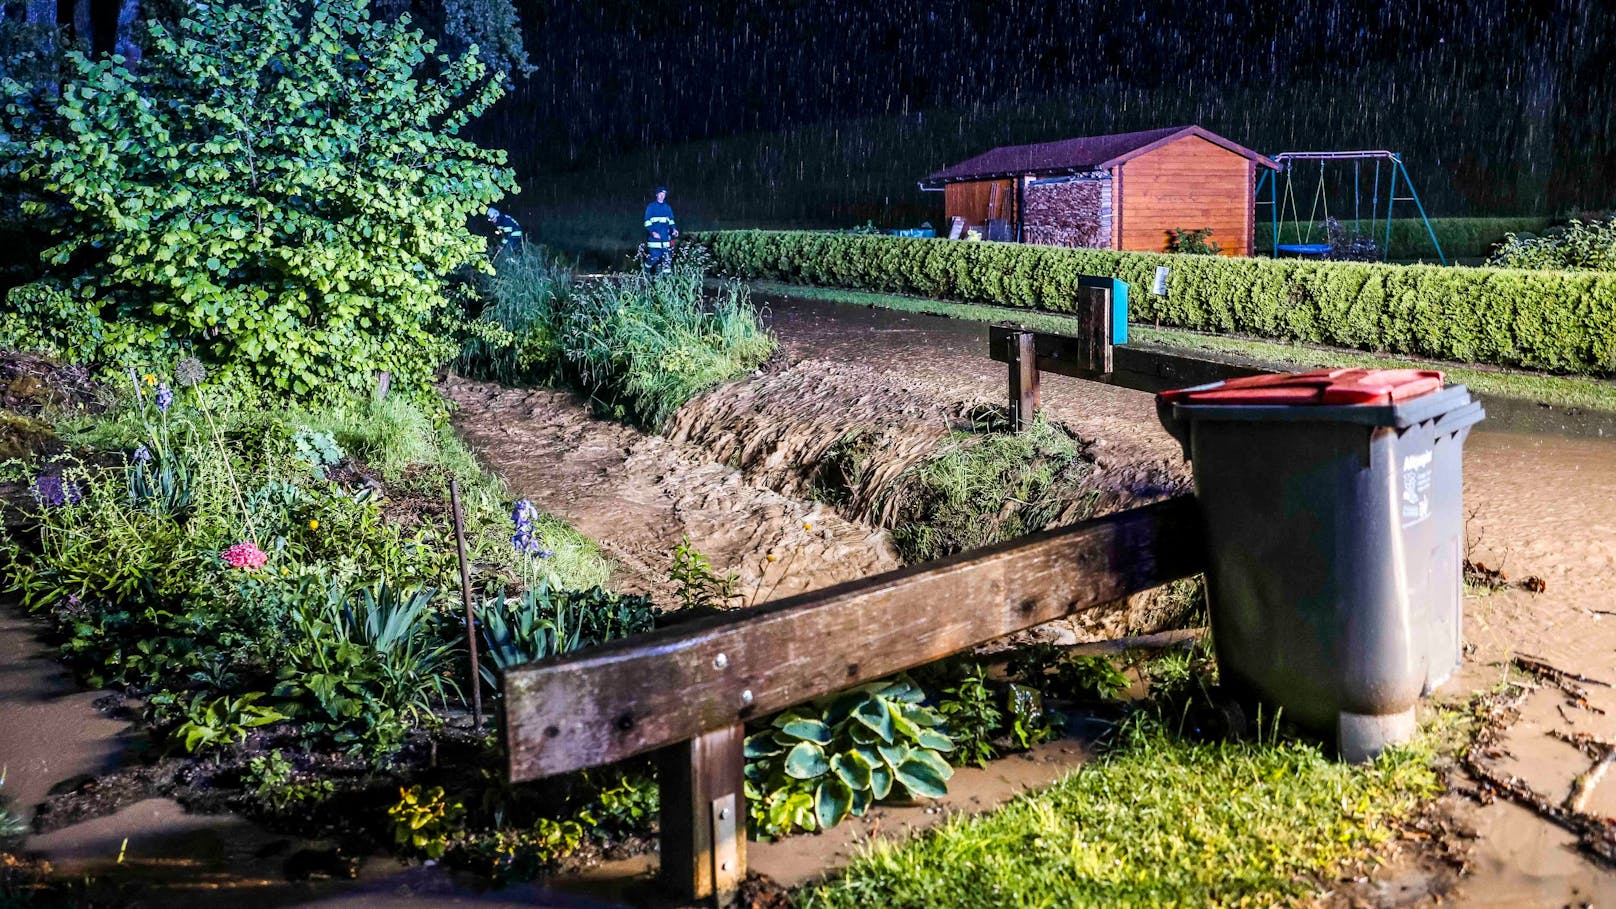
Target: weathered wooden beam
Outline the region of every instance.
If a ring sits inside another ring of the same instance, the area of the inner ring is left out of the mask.
[[[716,897],[719,906],[728,905],[745,873],[747,805],[744,793],[744,725],[736,724],[667,747],[658,752],[658,777],[660,788],[660,878],[665,887],[684,899]]]
[[[954,654],[1010,633],[1099,606],[1204,570],[1202,532],[1194,500],[1186,496],[909,568],[617,642],[507,672],[503,705],[510,780],[519,781],[605,764],[682,741]]]
[[[1124,345],[1113,350],[1113,369],[1107,375],[1096,377],[1098,381],[1153,393],[1172,388],[1190,387],[1233,378],[1269,374],[1269,370]]]
[[[1081,288],[1077,312],[1079,323],[1078,339],[1080,346],[1077,367],[1101,375],[1112,372],[1112,291],[1107,288]]]
[[[1040,374],[1036,364],[1035,333],[1027,330],[1019,330],[1012,333],[1009,345],[1009,421],[1013,432],[1021,433],[1031,426],[1041,406]]]

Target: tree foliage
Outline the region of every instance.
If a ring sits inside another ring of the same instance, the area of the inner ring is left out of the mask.
[[[272,0],[258,5],[200,5],[174,24],[151,23],[150,49],[137,74],[118,57],[97,61],[75,54],[54,113],[57,124],[21,145],[26,213],[65,216],[46,254],[46,288],[24,288],[42,345],[107,364],[152,359],[186,350],[277,392],[303,396],[369,383],[375,370],[390,370],[403,388],[421,388],[452,350],[445,333],[447,275],[481,260],[485,242],[467,230],[467,218],[515,187],[502,151],[483,149],[458,134],[503,91],[474,54],[446,57],[408,21],[373,21],[363,0]],[[51,333],[53,323],[93,335],[93,349],[74,349]],[[17,332],[16,316],[0,335]]]

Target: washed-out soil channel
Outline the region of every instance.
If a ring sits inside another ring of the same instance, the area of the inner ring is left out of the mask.
[[[925,456],[972,405],[1002,401],[1006,368],[987,359],[984,325],[875,309],[774,299],[762,302],[782,351],[764,370],[691,401],[660,437],[590,416],[585,402],[564,392],[449,380],[445,390],[458,403],[457,427],[517,494],[573,523],[619,563],[618,586],[671,602],[671,550],[685,537],[720,570],[738,574],[741,606],[886,571],[900,563],[888,535],[867,512],[815,502],[812,463],[836,437],[856,426],[890,441],[889,471]],[[1522,650],[1593,676],[1616,676],[1616,444],[1600,440],[1600,418],[1527,407],[1531,425],[1498,411],[1471,436],[1466,450],[1466,503],[1472,560],[1546,581],[1542,593],[1509,588],[1466,598],[1466,640],[1475,646],[1464,672],[1444,689],[1453,695],[1494,685],[1508,656]],[[1476,841],[1463,844],[1467,874],[1456,879],[1453,862],[1422,861],[1420,844],[1409,844],[1386,871],[1349,889],[1348,904],[1400,905],[1442,892],[1459,905],[1577,904],[1616,890],[1616,874],[1581,857],[1572,836],[1501,798],[1484,807],[1451,796],[1443,806]],[[105,869],[128,836],[130,857],[156,863],[231,902],[279,905],[333,891],[273,883],[288,843],[226,818],[186,820],[167,804],[142,804],[31,843],[72,871]],[[1159,427],[1151,395],[1046,374],[1042,391],[1047,414],[1084,443],[1098,511],[1188,490],[1188,474],[1176,443]],[[6,628],[7,688],[29,712],[23,722],[53,731],[35,739],[4,733],[1,761],[38,763],[30,783],[8,782],[7,791],[30,799],[59,780],[101,772],[116,761],[124,728],[57,681],[38,688],[55,669],[41,654],[29,654],[23,627]],[[1543,791],[1562,791],[1585,767],[1548,732],[1573,730],[1616,738],[1616,711],[1571,710],[1547,695],[1529,699],[1504,745]],[[851,825],[832,835],[796,838],[752,851],[754,868],[794,884],[841,863],[858,842],[940,818],[919,806]],[[978,781],[963,771],[948,807],[966,812],[987,808],[1027,786],[1043,785],[1082,761],[1088,752],[1080,737],[990,766]],[[371,861],[350,901],[474,899],[432,868],[394,876],[392,863]],[[1098,639],[1151,630],[1160,615],[1118,612],[1113,621],[1063,628],[1057,639]],[[590,886],[613,892],[653,864],[648,857],[599,867]],[[221,880],[200,872],[195,841],[163,835],[189,825],[227,827],[207,832],[206,867],[223,870]],[[1590,802],[1616,815],[1616,782]]]

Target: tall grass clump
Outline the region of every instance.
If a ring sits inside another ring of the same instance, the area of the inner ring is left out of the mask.
[[[618,273],[587,281],[575,281],[569,267],[536,247],[528,247],[503,260],[485,290],[488,301],[461,356],[462,368],[471,376],[505,382],[557,382],[573,386],[615,416],[653,428],[661,426],[686,400],[763,364],[775,347],[743,285],[728,281],[710,291],[705,288],[708,260],[700,250],[682,253],[668,273],[653,277],[637,272]]]
[[[581,389],[626,417],[649,426],[660,426],[688,399],[763,364],[776,343],[763,327],[746,287],[735,282],[722,283],[709,297],[704,292],[706,258],[687,254],[669,273],[652,279],[639,274],[620,274],[580,286],[563,319],[561,338],[567,369]]]
[[[484,305],[461,350],[456,367],[464,375],[510,384],[544,378],[555,372],[559,316],[572,296],[575,278],[572,266],[543,247],[522,243],[498,259],[495,274],[480,282]]]
[[[1039,418],[1026,432],[957,432],[942,452],[906,471],[876,506],[890,528],[893,541],[907,562],[916,564],[1035,532],[1046,527],[1084,520],[1093,514],[1098,495],[1084,487],[1095,465],[1078,440],[1063,428]]]

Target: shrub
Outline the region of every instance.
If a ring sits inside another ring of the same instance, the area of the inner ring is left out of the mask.
[[[599,587],[584,591],[553,590],[548,580],[542,580],[514,599],[501,595],[478,604],[477,614],[489,661],[481,666],[484,681],[497,688],[499,673],[506,669],[651,630],[654,623],[654,608],[645,596],[612,594]]]
[[[701,252],[681,253],[668,273],[653,278],[637,272],[616,274],[575,286],[569,268],[535,247],[527,247],[501,265],[487,287],[488,301],[461,358],[474,375],[506,381],[565,381],[621,417],[656,428],[689,399],[762,364],[774,349],[774,341],[763,327],[745,287],[733,282],[722,283],[709,298],[706,294],[707,261]]]
[[[1071,310],[1082,274],[1126,279],[1137,290],[1130,299],[1131,319],[1218,333],[1229,332],[1467,362],[1598,375],[1616,373],[1616,274],[1186,256],[1112,251],[802,232],[734,231],[703,235],[719,267],[728,274],[1063,312]],[[1145,292],[1158,265],[1171,266],[1170,295],[1161,298]]]
[[[432,43],[407,25],[372,21],[363,1],[273,0],[264,4],[198,4],[174,26],[152,23],[150,48],[137,72],[116,57],[101,62],[75,55],[50,128],[28,143],[19,169],[27,214],[65,219],[46,254],[44,285],[20,291],[0,335],[100,363],[151,362],[185,349],[282,395],[307,396],[369,386],[376,370],[390,370],[401,390],[417,393],[429,385],[433,368],[454,352],[445,336],[446,276],[482,257],[485,243],[467,230],[467,218],[514,187],[502,152],[485,150],[457,134],[502,91],[474,56],[434,58]]]
[[[1572,218],[1563,228],[1555,228],[1540,236],[1510,233],[1489,261],[1490,265],[1507,268],[1538,269],[1572,269],[1616,272],[1616,218],[1586,222]]]
[[[1167,251],[1180,254],[1217,255],[1220,251],[1220,244],[1210,239],[1212,232],[1212,228],[1202,228],[1198,229],[1170,229]]]

